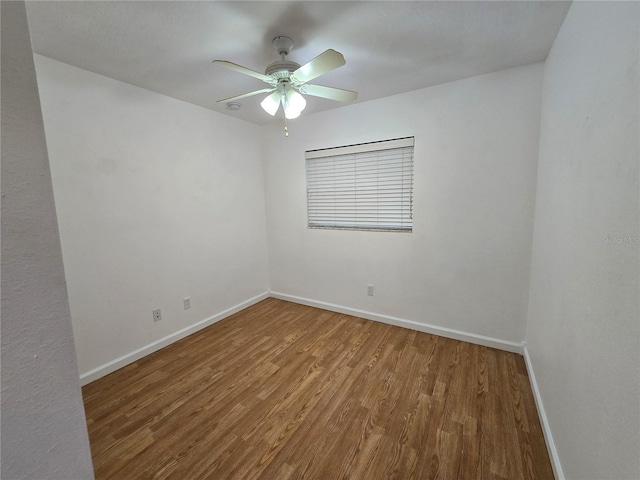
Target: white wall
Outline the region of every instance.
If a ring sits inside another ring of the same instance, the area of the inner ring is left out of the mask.
[[[271,289],[278,292],[514,342],[527,338],[529,354],[564,471],[568,478],[639,478],[640,346],[638,300],[638,3],[575,3],[570,11],[546,63],[517,68],[300,118],[289,125],[291,136],[284,138],[281,124],[261,128],[41,57],[36,56],[80,369],[86,372]],[[410,234],[307,230],[304,150],[399,137],[416,136],[414,233]],[[5,330],[5,301],[3,297],[3,390],[5,385]],[[164,320],[152,323],[151,308],[162,307]],[[183,312],[181,298],[190,294],[194,308]],[[375,284],[376,296],[366,296],[366,284]],[[68,336],[61,352],[69,364]],[[6,338],[19,344],[22,331]],[[58,335],[70,334],[63,324]]]
[[[639,156],[639,104],[638,60],[640,3],[574,2],[548,57],[545,67],[529,317],[527,331],[528,350],[564,474],[570,479],[640,479],[640,326],[638,302],[639,217],[638,198]]]
[[[265,166],[271,290],[283,293],[514,342],[524,340],[527,302],[541,98],[542,64],[534,64],[299,118],[289,124],[290,137],[284,138],[281,124],[265,128]],[[304,150],[402,137],[415,135],[414,200],[414,233],[364,232],[307,229]],[[375,296],[367,297],[365,285],[375,285]]]
[[[79,365],[83,374],[191,326],[268,290],[266,235],[260,127],[40,56],[36,59],[60,230]],[[154,324],[151,313],[154,308],[162,308],[162,320]],[[192,309],[183,311],[182,297],[191,296]]]
[[[1,2],[2,65],[2,140],[2,313],[1,366],[2,390],[1,475],[3,479],[93,479],[93,470],[78,376],[65,278],[43,125],[24,2]]]

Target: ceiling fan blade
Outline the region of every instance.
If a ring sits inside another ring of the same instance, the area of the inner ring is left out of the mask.
[[[212,62],[243,74],[248,75],[266,82],[267,83],[272,84],[276,83],[272,77],[266,75],[228,61],[220,60],[214,60]]]
[[[294,84],[299,84],[304,83],[339,67],[345,64],[346,62],[342,54],[332,49],[328,49],[304,65],[300,67],[291,74],[291,78]]]
[[[259,94],[264,93],[271,92],[275,89],[273,88],[265,88],[267,89],[263,89],[251,92],[236,96],[216,101],[218,102],[216,103],[224,103],[242,99],[248,97]]]
[[[343,102],[350,102],[356,100],[358,95],[357,92],[353,91],[311,84],[304,84],[299,89],[301,93]]]

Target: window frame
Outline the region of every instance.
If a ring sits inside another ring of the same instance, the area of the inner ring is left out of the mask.
[[[413,181],[415,136],[386,140],[305,151],[305,160],[307,203],[307,228],[313,229],[413,233]],[[319,199],[323,194],[327,200],[324,203]],[[334,200],[332,216],[330,199]],[[344,161],[344,166],[339,164],[341,156]],[[380,218],[386,215],[388,219],[386,222]],[[340,210],[346,217],[340,218]],[[395,208],[389,206],[395,204]]]

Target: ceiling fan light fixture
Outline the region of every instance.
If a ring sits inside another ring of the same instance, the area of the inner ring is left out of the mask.
[[[283,106],[286,119],[293,119],[298,118],[306,106],[306,101],[302,95],[296,91],[291,88],[286,93],[283,97]]]
[[[302,111],[290,109],[285,109],[285,118],[289,120],[291,120],[295,119],[299,117]]]
[[[281,102],[280,97],[280,92],[274,92],[263,100],[260,105],[266,112],[272,116],[274,116],[278,110]]]
[[[288,110],[294,112],[298,111],[298,115],[296,117],[305,109],[306,105],[306,101],[304,97],[298,92],[293,89],[289,89],[286,94],[285,99],[286,99],[285,106],[285,114]]]

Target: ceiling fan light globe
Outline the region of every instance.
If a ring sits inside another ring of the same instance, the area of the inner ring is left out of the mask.
[[[266,112],[272,116],[274,116],[278,110],[280,103],[279,99],[276,99],[273,95],[269,95],[261,102],[261,106]]]
[[[301,110],[297,110],[290,108],[285,108],[285,117],[289,120],[295,119],[299,117],[301,113]]]
[[[301,94],[296,91],[292,89],[287,92],[287,105],[292,109],[301,112],[305,109],[306,105],[306,100]]]
[[[302,95],[296,91],[292,89],[288,89],[285,94],[283,101],[283,105],[286,118],[290,120],[293,119],[298,118],[306,106],[306,101]]]

